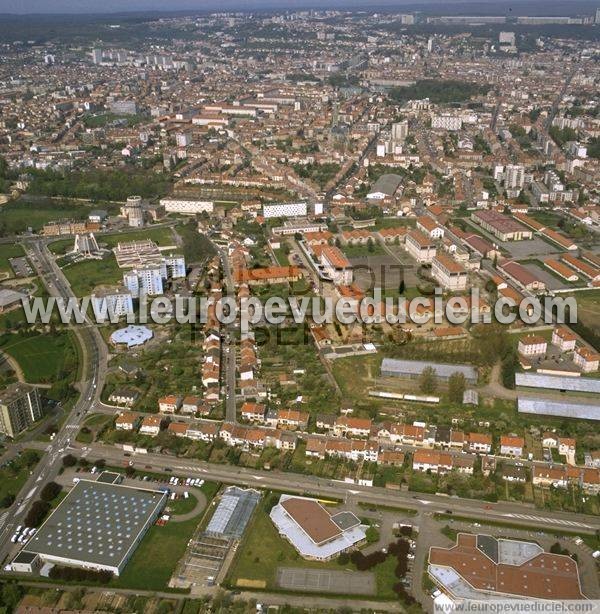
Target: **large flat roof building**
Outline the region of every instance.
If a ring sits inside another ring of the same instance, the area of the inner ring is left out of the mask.
[[[486,535],[475,535],[462,533],[457,536],[457,543],[450,549],[435,547],[430,548],[428,573],[436,582],[455,598],[484,599],[491,596],[549,600],[554,599],[584,599],[580,585],[577,563],[569,556],[546,553],[538,544],[515,540],[499,539]]]
[[[384,358],[381,367],[381,377],[400,377],[417,378],[425,368],[431,367],[435,372],[436,376],[443,380],[448,380],[453,373],[462,373],[467,383],[477,383],[477,370],[473,367],[468,365],[437,363],[425,361]]]
[[[512,218],[493,210],[484,210],[474,212],[470,218],[477,223],[483,228],[495,236],[502,241],[532,239],[533,232]]]
[[[168,496],[166,492],[81,479],[72,489],[31,539],[24,550],[38,555],[45,561],[61,565],[109,571],[118,576],[146,533],[164,508]]]
[[[364,528],[357,517],[351,512],[343,511],[333,514],[314,499],[304,497],[281,495],[278,504],[273,507],[270,513],[271,519],[277,528],[281,536],[288,540],[304,558],[314,560],[329,560],[350,549],[354,548],[365,540],[366,536]]]

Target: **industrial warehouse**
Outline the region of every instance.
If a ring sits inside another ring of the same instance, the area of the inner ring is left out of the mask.
[[[81,479],[44,523],[20,555],[29,552],[31,572],[36,565],[36,557],[43,562],[107,571],[119,575],[146,533],[164,508],[168,497],[166,492]]]

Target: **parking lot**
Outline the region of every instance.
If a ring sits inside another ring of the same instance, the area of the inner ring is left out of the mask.
[[[277,583],[279,587],[290,590],[340,594],[351,594],[370,595],[375,594],[376,587],[374,573],[368,572],[344,571],[281,567],[277,571]]]

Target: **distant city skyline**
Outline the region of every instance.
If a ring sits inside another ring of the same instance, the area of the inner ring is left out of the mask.
[[[513,7],[522,10],[530,5],[537,15],[541,6],[548,7],[551,12],[555,13],[558,7],[564,14],[589,10],[598,3],[585,0],[566,3],[559,0],[548,0],[543,3],[538,1],[516,0],[510,3],[491,0],[463,0],[448,3],[437,0],[376,0],[372,3],[368,0],[328,0],[324,2],[315,0],[175,0],[167,6],[163,0],[107,0],[100,4],[93,0],[0,0],[0,14],[102,14],[147,11],[168,12],[185,11],[230,11],[318,9],[364,8],[371,5],[374,9],[381,8],[406,7],[415,9],[420,5],[454,5],[496,5],[499,13],[509,12]]]

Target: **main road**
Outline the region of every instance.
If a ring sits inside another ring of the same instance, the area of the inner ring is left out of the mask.
[[[0,561],[4,560],[11,550],[10,536],[17,524],[23,524],[23,518],[38,492],[45,483],[54,479],[60,470],[62,457],[71,445],[71,440],[77,433],[88,410],[99,402],[105,376],[107,359],[107,349],[103,339],[96,327],[88,320],[84,325],[75,325],[71,328],[80,345],[83,363],[78,387],[80,395],[67,416],[63,426],[47,446],[45,456],[34,469],[15,502],[0,518]],[[26,253],[51,297],[68,299],[75,297],[67,280],[49,252],[43,239],[31,239],[24,241]]]
[[[535,509],[534,507],[514,502],[504,502],[492,504],[477,500],[393,490],[377,487],[362,486],[313,476],[284,472],[263,471],[157,454],[140,454],[124,458],[124,451],[114,446],[96,443],[85,447],[76,443],[73,454],[85,455],[90,461],[104,459],[109,466],[121,465],[124,460],[132,461],[137,469],[143,471],[162,472],[185,477],[200,477],[210,480],[259,488],[267,488],[291,492],[316,494],[325,498],[347,499],[373,505],[393,506],[428,512],[446,512],[481,519],[507,523],[522,526],[538,526],[542,529],[565,530],[592,534],[600,528],[600,521],[598,517],[574,513]]]

